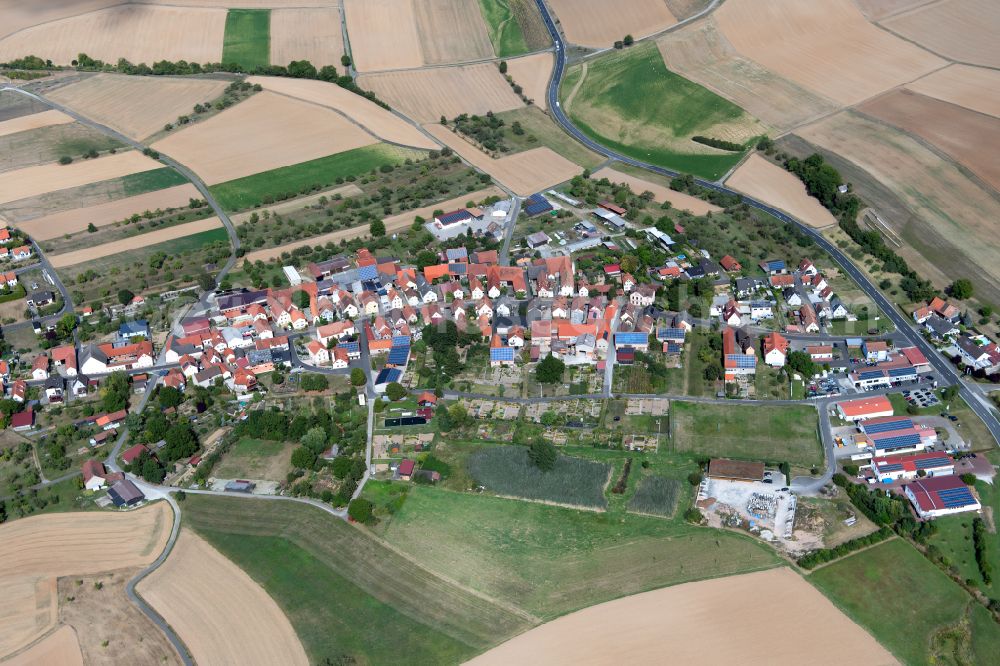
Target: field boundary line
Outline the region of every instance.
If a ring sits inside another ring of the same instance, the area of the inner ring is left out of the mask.
[[[853,556],[877,547],[880,545],[899,539],[900,537],[894,533],[884,540],[871,544],[850,552],[838,558],[820,564],[810,569],[799,566],[796,562],[795,568],[802,572],[803,577],[807,578],[813,573],[833,564],[840,562]]]
[[[357,71],[357,76],[361,76],[394,73],[403,73],[434,69],[456,68],[465,66],[488,63],[498,63],[501,61],[508,61],[547,52],[554,52],[554,46],[549,47],[521,54],[511,57],[500,57],[495,55],[490,58],[482,58],[446,63],[425,64],[417,67],[410,67]]]

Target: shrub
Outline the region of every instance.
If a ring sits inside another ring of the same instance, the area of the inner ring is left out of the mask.
[[[691,486],[698,486],[702,482],[703,478],[702,474],[699,472],[693,472],[687,476],[688,481]]]
[[[348,505],[348,515],[353,521],[364,524],[370,524],[374,521],[373,506],[369,500],[361,498],[357,498],[350,501]]]
[[[684,519],[688,522],[694,524],[700,524],[703,520],[703,516],[699,509],[692,507],[685,511],[684,515]]]

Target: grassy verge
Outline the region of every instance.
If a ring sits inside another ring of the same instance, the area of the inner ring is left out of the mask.
[[[563,85],[563,105],[578,127],[595,140],[626,155],[672,169],[712,179],[719,178],[742,158],[743,152],[713,151],[691,141],[691,136],[700,135],[743,142],[761,131],[759,124],[737,106],[702,87],[666,69],[661,54],[653,43],[648,43],[621,51],[614,51],[590,61],[585,75],[580,64],[571,69]],[[581,77],[585,77],[578,91],[568,105],[567,98]]]
[[[270,9],[230,9],[227,14],[224,39],[222,61],[226,63],[235,63],[247,69],[269,65],[270,45]]]
[[[893,539],[861,553],[857,553],[816,571],[806,578],[906,664],[951,663],[989,663],[995,658],[1000,640],[1000,629],[983,608],[904,540]]]
[[[511,131],[505,131],[505,139],[513,154],[542,146],[546,146],[575,163],[583,167],[595,167],[603,161],[603,157],[589,150],[566,133],[546,114],[536,106],[530,106],[496,114],[499,118],[503,119],[509,129],[513,122],[519,122],[524,130],[523,134],[515,134]]]
[[[226,210],[237,210],[250,208],[336,184],[356,177],[385,165],[398,165],[409,159],[424,157],[424,152],[399,148],[385,144],[375,144],[233,180],[212,186],[211,191]]]
[[[509,57],[527,53],[529,49],[523,33],[515,17],[508,0],[479,0],[480,5],[494,50],[498,57]]]
[[[794,466],[806,468],[823,463],[823,451],[817,435],[817,413],[811,406],[728,405],[673,402],[671,417],[672,443],[675,450],[713,457],[717,456],[789,463]]]
[[[189,496],[184,505],[185,526],[191,527],[260,583],[287,615],[313,663],[392,663],[402,654],[412,663],[458,663],[528,628],[527,620],[431,573],[389,549],[381,541],[312,506],[286,502],[260,502],[203,496]]]

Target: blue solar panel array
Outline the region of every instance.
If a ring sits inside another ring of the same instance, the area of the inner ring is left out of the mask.
[[[685,338],[685,330],[680,328],[659,328],[657,331],[657,338],[660,340],[679,340],[683,341]]]
[[[347,342],[339,343],[336,347],[346,349],[349,354],[360,353],[360,346],[359,342]]]
[[[931,458],[917,460],[915,464],[918,469],[926,469],[951,465],[953,462],[950,457],[942,455]]]
[[[919,434],[908,434],[904,435],[894,436],[878,440],[875,444],[876,448],[882,450],[891,450],[903,448],[913,447],[919,444],[921,439]]]
[[[410,351],[410,346],[396,346],[391,349],[388,355],[387,364],[389,365],[402,366],[407,363]]]
[[[859,373],[859,380],[867,380],[884,377],[884,372],[881,370],[870,370]]]
[[[903,470],[903,465],[900,463],[892,463],[888,464],[882,464],[878,466],[879,473],[884,473],[895,472]]]
[[[955,508],[969,505],[975,502],[974,498],[970,491],[967,487],[964,486],[955,488],[937,491],[938,496],[946,508]]]
[[[505,361],[512,362],[514,359],[514,349],[509,347],[490,348],[490,361]]]
[[[445,226],[466,220],[472,217],[468,211],[463,209],[464,210],[455,211],[441,216],[437,218],[440,223]]]
[[[553,206],[540,194],[534,194],[525,200],[524,210],[527,215],[533,216],[552,210]]]
[[[914,368],[910,367],[911,368],[897,368],[889,370],[889,376],[895,378],[903,377],[917,374]]]
[[[735,354],[726,355],[726,361],[734,361],[736,365],[736,368],[743,369],[756,368],[756,357],[751,355]]]
[[[766,264],[769,271],[784,270],[786,267],[784,260],[774,260],[766,262]]]
[[[403,335],[392,336],[392,347],[407,346],[407,348],[410,344],[410,337]]]
[[[674,354],[678,354],[682,353],[682,346],[676,343],[669,342],[667,344],[667,353]]]
[[[622,333],[616,333],[614,337],[616,347],[621,346],[644,346],[648,344],[648,334],[643,332],[624,332]]]
[[[376,377],[375,385],[384,384],[398,381],[402,375],[402,371],[397,368],[383,368]]]
[[[863,428],[865,433],[870,434],[875,434],[911,428],[913,427],[913,423],[911,419],[906,418],[895,421],[871,424],[862,423]]]
[[[377,265],[368,265],[359,267],[358,274],[360,280],[375,280],[378,276]]]

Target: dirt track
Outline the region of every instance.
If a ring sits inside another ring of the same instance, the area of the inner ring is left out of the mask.
[[[10,202],[64,189],[115,178],[134,173],[161,168],[162,164],[135,151],[128,151],[89,160],[77,160],[68,165],[61,165],[56,163],[24,168],[19,170],[0,173],[0,203]]]
[[[175,123],[180,115],[191,115],[194,105],[211,101],[222,94],[227,85],[225,81],[199,78],[145,77],[109,74],[100,74],[52,91],[48,97],[92,119],[134,139],[140,140],[161,131],[166,123]]]
[[[653,193],[655,201],[659,203],[670,201],[674,208],[689,211],[695,215],[704,215],[709,212],[721,211],[721,208],[701,199],[640,178],[621,172],[609,167],[605,167],[592,174],[593,179],[608,178],[611,182],[629,185],[634,194],[642,194],[645,190]]]
[[[577,45],[599,48],[610,48],[615,41],[623,39],[625,35],[630,34],[637,39],[660,31],[676,23],[676,19],[663,0],[617,0],[613,3],[606,0],[548,0],[559,20],[569,42]]]
[[[782,210],[801,220],[815,229],[836,225],[836,219],[814,198],[809,195],[801,181],[791,173],[756,154],[752,154],[730,177],[726,182],[728,187],[751,196]]]
[[[37,666],[41,665],[62,666],[83,666],[83,658],[76,633],[72,627],[62,626],[27,650],[7,661],[3,662],[4,666]]]
[[[0,122],[0,136],[4,136],[17,133],[28,130],[60,124],[66,124],[74,122],[72,118],[59,111],[53,110],[48,110],[37,113],[21,116]]]
[[[144,211],[185,206],[191,198],[201,198],[200,192],[191,184],[187,184],[130,197],[95,206],[68,210],[16,224],[37,240],[46,240],[85,230],[90,223],[100,228]]]
[[[459,207],[464,207],[467,201],[481,201],[491,196],[504,196],[503,191],[495,187],[491,187],[448,200],[397,214],[383,219],[387,235],[408,230],[417,216],[429,218],[435,210],[452,210]],[[245,258],[253,263],[259,260],[265,262],[278,257],[284,252],[289,252],[299,247],[325,245],[368,235],[369,224],[298,241],[277,247],[248,253]]]
[[[270,63],[276,65],[285,65],[294,60],[308,60],[318,68],[327,65],[332,65],[340,69],[340,58],[344,53],[343,37],[339,8],[291,8],[289,9],[272,9],[270,28]]]
[[[879,666],[897,663],[893,656],[796,573],[785,567],[766,571],[685,584],[626,597],[582,610],[535,628],[468,662],[476,666],[538,663],[575,665],[619,663],[736,664],[789,664]]]
[[[137,590],[171,625],[191,651],[196,662],[202,664],[258,664],[265,666],[276,664],[309,664],[306,654],[291,625],[279,607],[255,581],[196,534],[186,529],[181,533],[175,546],[165,563],[137,586]]]
[[[1000,117],[1000,71],[962,65],[953,65],[938,71],[905,86],[910,90],[996,117]]]
[[[379,138],[389,142],[425,149],[435,149],[440,147],[411,124],[372,102],[337,85],[320,81],[279,77],[252,76],[248,78],[248,82],[261,84],[265,89],[338,110]]]
[[[47,255],[54,268],[60,268],[77,264],[173,240],[179,238],[211,230],[221,226],[221,222],[218,217],[210,217],[205,219],[160,229],[123,239],[61,254]]]
[[[193,170],[208,184],[215,184],[376,143],[375,138],[334,111],[299,100],[263,91],[211,118],[169,136],[153,144],[153,148],[168,154]]]
[[[896,15],[880,24],[943,56],[967,63],[1000,68],[1000,5],[994,0],[945,0],[941,2],[931,3]]]

